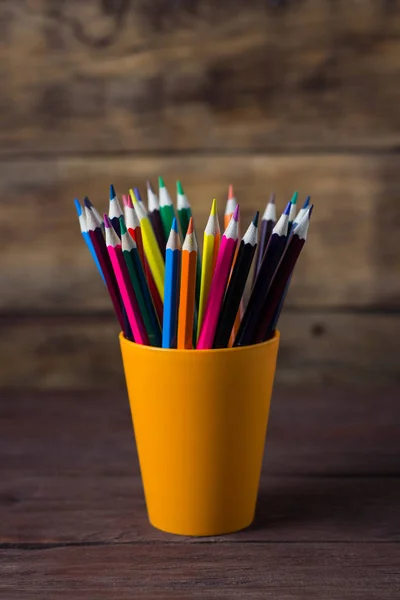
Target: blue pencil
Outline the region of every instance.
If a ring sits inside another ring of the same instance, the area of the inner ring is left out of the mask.
[[[79,201],[76,199],[74,200],[76,211],[78,216],[81,233],[84,240],[91,254],[97,268],[102,278],[105,284],[105,279],[96,253],[89,235],[86,223],[86,218],[81,205]]]
[[[177,344],[177,329],[178,307],[180,270],[181,246],[179,236],[178,227],[176,218],[174,217],[166,248],[165,269],[164,297],[162,344],[162,348],[176,348]]]

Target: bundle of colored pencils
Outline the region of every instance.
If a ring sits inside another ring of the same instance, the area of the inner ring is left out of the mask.
[[[165,348],[192,349],[209,349],[248,345],[266,341],[274,335],[295,266],[306,240],[313,206],[308,196],[297,214],[297,196],[296,192],[277,221],[275,195],[271,196],[261,220],[259,236],[259,215],[257,211],[239,243],[239,208],[230,185],[224,220],[225,230],[221,236],[215,199],[204,233],[203,254],[201,259],[190,205],[181,184],[177,181],[177,205],[176,210],[164,182],[160,176],[158,196],[147,181],[147,209],[137,188],[122,196],[124,211],[112,185],[110,187],[109,212],[102,217],[86,196],[82,203],[75,201],[81,233],[110,296],[120,326],[126,338],[137,343]],[[247,305],[243,310],[245,287],[254,262],[252,287]]]

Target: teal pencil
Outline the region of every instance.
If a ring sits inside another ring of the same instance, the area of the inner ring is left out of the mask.
[[[180,267],[181,247],[176,219],[174,217],[166,248],[165,276],[164,293],[163,330],[162,335],[162,348],[176,348],[177,344],[178,301],[179,295]]]
[[[176,217],[173,204],[167,189],[162,178],[163,177],[159,177],[159,198],[160,214],[163,227],[164,231],[165,239],[168,239],[171,230],[173,219]]]

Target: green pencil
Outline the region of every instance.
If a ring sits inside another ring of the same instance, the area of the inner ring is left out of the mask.
[[[177,210],[179,223],[181,230],[182,235],[182,239],[185,239],[190,219],[192,216],[192,212],[191,208],[180,181],[177,181]]]
[[[176,217],[173,204],[167,189],[162,178],[163,177],[159,177],[159,196],[160,214],[163,227],[164,231],[165,239],[168,239],[171,230],[173,219]]]
[[[124,258],[143,320],[151,345],[161,347],[161,330],[145,276],[136,243],[128,231],[123,218],[121,216],[120,221],[122,250]]]

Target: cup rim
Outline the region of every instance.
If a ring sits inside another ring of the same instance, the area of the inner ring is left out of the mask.
[[[203,355],[229,354],[246,351],[255,351],[261,348],[278,343],[280,338],[280,331],[276,329],[272,338],[264,342],[237,347],[229,348],[207,349],[187,349],[165,348],[157,347],[148,345],[138,344],[127,339],[121,331],[119,335],[120,344],[127,347],[139,349],[144,352],[159,353],[172,353],[177,356],[187,355],[194,353],[200,353]]]

